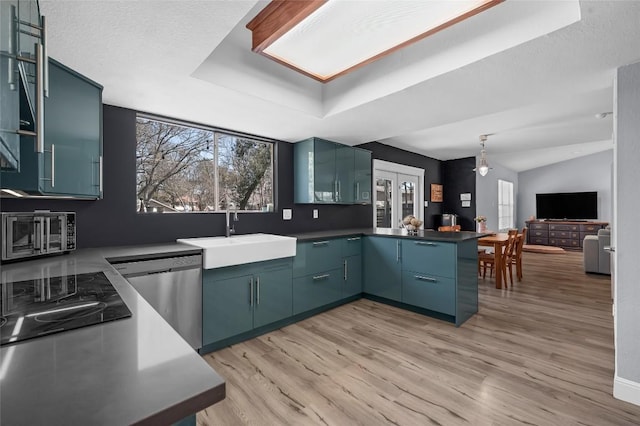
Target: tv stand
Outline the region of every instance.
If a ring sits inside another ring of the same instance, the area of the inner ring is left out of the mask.
[[[527,239],[527,244],[556,246],[572,250],[581,250],[582,248],[584,237],[588,235],[595,235],[601,229],[607,226],[607,222],[579,220],[564,221],[562,220],[549,219],[545,220],[541,220],[525,221],[528,228]]]

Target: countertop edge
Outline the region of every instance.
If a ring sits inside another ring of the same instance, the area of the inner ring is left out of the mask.
[[[472,231],[448,232],[441,232],[430,230],[424,230],[418,231],[418,234],[408,234],[406,230],[396,229],[386,230],[376,230],[372,228],[356,228],[354,229],[347,229],[289,234],[289,235],[297,238],[299,242],[311,241],[324,238],[337,238],[354,235],[409,239],[418,240],[427,240],[444,242],[459,243],[471,240],[476,240],[492,234],[483,233],[479,233]]]

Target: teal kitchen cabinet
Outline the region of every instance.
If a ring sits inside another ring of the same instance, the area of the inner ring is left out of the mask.
[[[20,172],[2,172],[3,187],[34,194],[67,196],[81,198],[100,198],[102,194],[102,87],[51,58],[49,64],[49,96],[44,99],[44,147],[37,147],[33,136],[21,136],[20,159]]]
[[[445,278],[434,275],[411,271],[403,270],[402,275],[402,302],[412,305],[453,316],[456,316],[456,288],[455,279],[451,278]]]
[[[403,269],[444,277],[455,278],[456,274],[456,244],[436,241],[412,240],[406,239],[402,241],[402,259]]]
[[[296,315],[337,301],[342,298],[342,293],[343,269],[339,268],[297,278],[293,279],[293,314]]]
[[[203,271],[203,346],[248,332],[256,328],[290,317],[292,313],[292,258],[284,258],[275,260]]]
[[[354,202],[358,204],[371,204],[372,200],[371,192],[372,178],[372,157],[371,152],[363,149],[353,148],[354,152]]]
[[[393,238],[366,236],[363,241],[363,254],[365,267],[363,273],[363,291],[368,294],[396,301],[401,301],[402,297],[401,272],[402,259],[401,246],[401,240]]]
[[[346,204],[363,203],[357,199],[357,192],[361,192],[360,198],[366,197],[366,192],[370,193],[370,182],[367,190],[367,184],[364,180],[367,174],[371,176],[370,152],[368,166],[364,158],[367,151],[318,138],[310,138],[294,144],[294,202],[300,204]],[[358,161],[358,170],[356,167],[356,157]]]
[[[342,239],[342,249],[344,276],[343,297],[349,297],[361,294],[362,292],[362,236],[352,236]]]
[[[319,274],[328,270],[340,268],[342,264],[341,259],[342,243],[340,239],[328,239],[324,240],[305,242],[298,242],[296,250],[296,255],[293,261],[293,277],[299,277],[314,274]]]

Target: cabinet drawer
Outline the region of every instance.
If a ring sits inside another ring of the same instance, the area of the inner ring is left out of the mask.
[[[543,230],[547,231],[549,228],[549,224],[543,223],[531,223],[529,228],[531,229],[529,230]]]
[[[576,239],[577,240],[567,239],[549,239],[549,245],[555,246],[568,247],[580,247],[580,241]]]
[[[342,246],[341,248],[342,240],[340,239],[321,240],[310,242],[298,243],[296,255],[293,262],[293,276],[297,277],[314,274],[332,269],[341,268],[342,264],[341,260]]]
[[[297,278],[293,279],[293,314],[295,315],[337,301],[341,299],[341,290],[343,278],[343,268],[335,269],[320,273]]]
[[[402,284],[402,301],[405,303],[442,313],[450,315],[455,315],[455,280],[450,278],[446,278],[410,271],[403,271]]]
[[[580,235],[580,233],[578,232],[562,231],[549,231],[549,237],[557,238],[574,239],[579,239]]]
[[[548,231],[546,230],[534,230],[530,232],[530,235],[534,237],[538,237],[547,238],[548,236]]]
[[[416,240],[410,240],[404,239],[402,242],[401,259],[402,263],[402,269],[446,277],[455,278],[456,260],[456,251],[455,244],[439,242]]]
[[[549,224],[549,230],[552,231],[570,231],[579,232],[580,230],[580,225],[574,224]]]
[[[580,225],[580,231],[583,232],[592,232],[595,234],[602,227],[599,225],[595,225],[583,224],[585,225]]]
[[[529,240],[530,242],[530,244],[543,245],[548,245],[548,238],[539,237],[535,236],[530,236]]]
[[[342,242],[342,256],[345,257],[361,255],[362,251],[362,236],[351,236],[345,238],[341,240]]]

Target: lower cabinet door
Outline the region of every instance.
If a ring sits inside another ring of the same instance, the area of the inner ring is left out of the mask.
[[[438,312],[450,315],[455,315],[455,280],[451,278],[446,278],[409,271],[403,271],[402,280],[402,302],[412,305]]]
[[[252,287],[254,277],[249,275],[216,281],[203,280],[203,345],[209,344],[253,329],[253,302],[251,298],[253,294]]]
[[[292,270],[290,264],[287,268],[259,273],[254,278],[255,289],[254,294],[255,299],[254,308],[254,327],[258,327],[275,322],[288,317],[292,316]]]
[[[363,293],[362,292],[362,259],[360,255],[355,256],[349,256],[344,259],[344,274],[343,297],[348,297]]]
[[[363,271],[363,288],[365,293],[397,301],[401,301],[402,292],[401,279],[401,247],[397,239],[382,237],[366,237],[363,242],[363,248],[364,262],[367,266]]]
[[[295,315],[342,299],[341,291],[343,276],[343,269],[334,269],[328,271],[293,279],[293,314]]]

